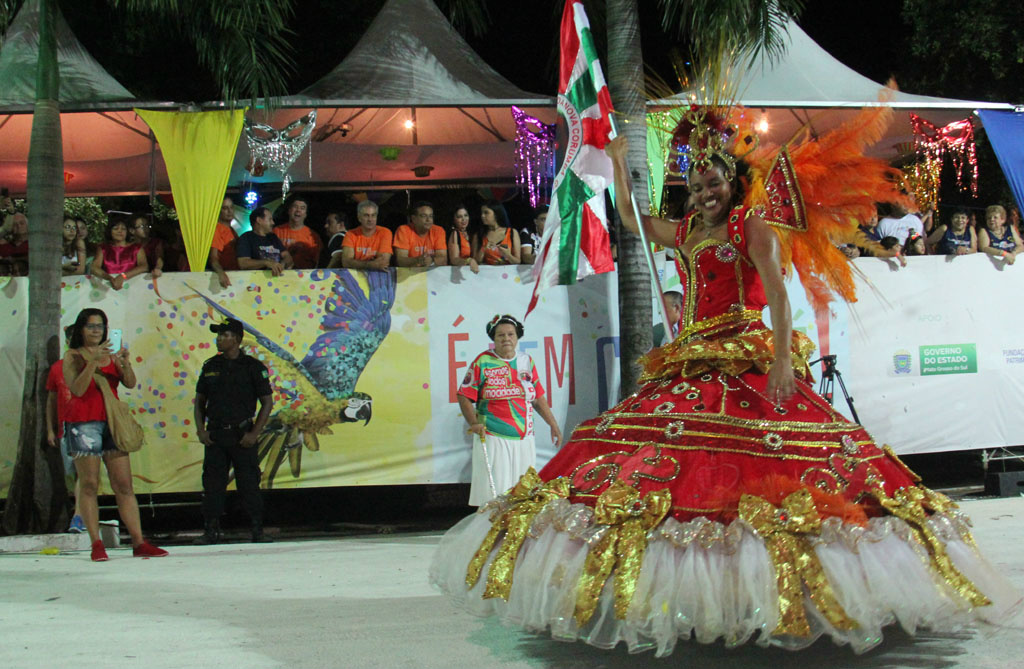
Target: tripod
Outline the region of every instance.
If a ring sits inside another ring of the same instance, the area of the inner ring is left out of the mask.
[[[833,405],[833,396],[834,382],[838,380],[841,391],[849,408],[854,421],[859,424],[859,418],[855,409],[853,398],[849,395],[841,374],[836,366],[837,355],[827,355],[809,363],[810,366],[822,361],[823,366],[822,373],[819,385],[819,394],[831,405]]]

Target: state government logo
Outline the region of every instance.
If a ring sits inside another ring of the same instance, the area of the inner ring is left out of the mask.
[[[909,351],[903,350],[899,350],[894,353],[893,358],[893,369],[896,374],[910,374],[912,370],[912,357]]]

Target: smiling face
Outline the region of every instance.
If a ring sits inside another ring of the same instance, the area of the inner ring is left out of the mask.
[[[963,232],[967,226],[968,222],[968,216],[964,213],[955,213],[952,217],[951,222],[951,226],[954,232],[958,233],[958,234]]]
[[[464,208],[460,208],[454,213],[453,224],[455,229],[461,232],[465,232],[468,229],[470,218],[468,211]]]
[[[716,164],[702,174],[695,170],[691,170],[689,178],[690,194],[689,202],[704,216],[706,223],[718,223],[723,222],[732,206],[733,189],[730,183],[726,178],[720,166]]]
[[[1006,217],[1002,211],[992,211],[987,214],[986,219],[987,227],[999,230],[1005,225]]]
[[[511,358],[515,353],[518,342],[518,338],[515,326],[509,323],[501,323],[495,330],[494,342],[496,352],[503,358]]]
[[[289,220],[289,225],[294,228],[301,227],[304,223],[308,209],[307,203],[301,200],[296,200],[291,203],[288,210]]]

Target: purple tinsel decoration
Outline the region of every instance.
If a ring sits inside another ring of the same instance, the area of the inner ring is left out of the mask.
[[[528,115],[520,108],[512,105],[511,109],[516,127],[516,145],[515,150],[517,178],[517,183],[528,190],[530,205],[536,207],[542,200],[547,201],[550,197],[550,189],[555,173],[555,144],[556,124],[548,125],[536,118]]]

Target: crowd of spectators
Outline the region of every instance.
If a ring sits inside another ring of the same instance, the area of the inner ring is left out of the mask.
[[[977,222],[977,214],[966,209],[956,209],[942,215],[934,211],[919,213],[909,213],[891,205],[879,205],[876,215],[859,227],[862,235],[860,244],[850,244],[840,247],[849,258],[866,256],[895,259],[905,266],[907,257],[930,255],[958,256],[982,252],[1005,264],[1013,264],[1018,254],[1024,251],[1019,228],[1019,214],[1015,208],[1009,218],[1006,209],[1000,205],[989,206],[984,211],[984,223]]]
[[[335,207],[325,212],[322,225],[310,224],[309,216],[315,210],[305,196],[292,196],[275,212],[261,206],[248,213],[248,226],[238,219],[234,199],[227,195],[220,208],[205,269],[215,274],[222,288],[230,287],[232,270],[270,270],[275,276],[288,269],[343,268],[380,271],[392,267],[466,266],[476,273],[481,265],[533,264],[541,240],[547,208],[532,210],[533,219],[515,226],[504,204],[492,199],[475,208],[457,204],[442,213],[430,201],[417,201],[397,216],[391,206],[383,224],[379,205],[367,198],[357,203],[353,224],[345,212]],[[84,220],[67,217],[62,224],[62,271],[64,275],[90,275],[118,290],[131,278],[144,273],[156,278],[168,271],[191,271],[180,226],[175,221],[157,226],[149,215],[110,211],[102,244],[89,243],[89,228]],[[15,211],[9,197],[0,202],[4,224],[0,241],[0,274],[26,275],[28,267],[28,218]]]
[[[230,272],[238,270],[268,270],[276,276],[289,269],[342,268],[378,271],[392,267],[465,266],[476,273],[481,265],[533,264],[537,260],[547,214],[546,206],[532,211],[532,220],[515,225],[503,203],[489,199],[477,208],[456,204],[439,211],[430,201],[415,201],[406,212],[396,215],[392,206],[382,225],[380,206],[369,198],[358,202],[353,223],[342,209],[327,209],[320,225],[310,225],[310,212],[317,213],[305,196],[292,196],[275,212],[261,206],[248,213],[248,232],[237,234],[247,226],[237,219],[234,200],[228,195],[222,202],[205,270],[215,273],[222,288],[231,286]],[[1024,249],[1016,208],[1009,213],[1000,204],[985,208],[983,224],[976,213],[963,209],[910,213],[890,205],[879,205],[876,216],[861,225],[861,241],[840,247],[849,258],[870,256],[893,259],[906,266],[906,257],[925,255],[961,255],[981,252],[1010,265]],[[118,290],[131,278],[144,273],[158,278],[164,271],[191,271],[181,230],[177,224],[156,229],[149,215],[110,211],[103,242],[95,245],[88,241],[89,229],[83,219],[68,217],[63,221],[61,266],[63,275],[89,274]],[[0,275],[27,275],[28,266],[28,233],[30,222],[24,213],[16,212],[9,196],[0,200]]]

